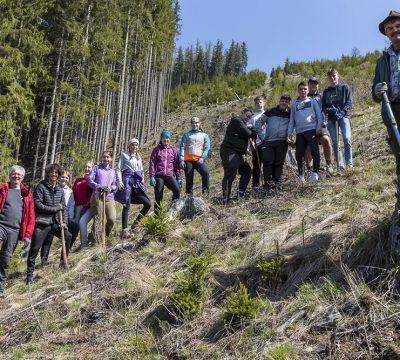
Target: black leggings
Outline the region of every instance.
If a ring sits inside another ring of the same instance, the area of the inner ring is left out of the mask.
[[[201,165],[196,161],[185,161],[185,166],[186,188],[186,193],[192,195],[193,193],[193,186],[194,170],[198,171],[202,178],[202,191],[203,193],[207,191],[209,191],[209,173],[208,168],[206,163],[204,161]]]
[[[307,145],[310,145],[311,153],[313,161],[313,172],[318,172],[320,167],[319,141],[319,137],[316,134],[316,130],[309,130],[296,135],[296,160],[297,162],[299,175],[303,175],[304,173],[303,159],[305,155]]]
[[[172,200],[179,199],[180,195],[180,189],[177,181],[175,177],[173,176],[156,176],[156,183],[154,188],[155,194],[155,200],[154,209],[156,213],[159,211],[163,197],[164,186],[165,186],[173,192],[173,195]]]
[[[134,222],[132,226],[134,226],[147,214],[151,207],[151,202],[141,189],[139,189],[133,188],[131,194],[131,199],[129,203],[123,207],[122,214],[122,229],[126,229],[128,225],[128,218],[130,206],[130,204],[142,204],[143,206],[140,212]]]
[[[27,265],[27,277],[32,278],[35,266],[35,261],[38,254],[48,234],[54,235],[59,238],[61,238],[61,230],[59,225],[55,224],[44,226],[36,224],[36,226],[32,238],[30,249],[28,254]],[[64,229],[64,235],[66,246],[67,256],[70,249],[72,234],[66,229]],[[61,254],[61,262],[62,260],[62,251]]]

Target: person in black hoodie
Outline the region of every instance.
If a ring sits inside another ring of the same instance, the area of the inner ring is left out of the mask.
[[[247,188],[249,182],[251,178],[252,171],[250,166],[246,160],[245,156],[248,146],[248,141],[251,137],[255,139],[257,135],[252,126],[248,126],[247,123],[253,114],[250,110],[245,108],[240,116],[233,117],[228,125],[225,136],[220,148],[220,154],[224,170],[224,176],[222,180],[223,201],[225,205],[229,203],[232,184],[238,171],[240,175],[239,186],[239,197],[243,197]]]
[[[61,239],[61,226],[64,226],[64,232],[67,254],[69,250],[71,241],[71,234],[67,229],[68,217],[65,202],[64,192],[58,181],[63,172],[62,166],[55,164],[51,164],[46,167],[45,172],[46,176],[44,180],[40,181],[33,194],[36,218],[34,231],[27,261],[27,272],[26,283],[29,284],[32,282],[36,258],[48,234],[52,234]],[[59,219],[59,211],[63,210],[63,219]],[[62,256],[61,254],[61,259],[60,266],[65,267]]]

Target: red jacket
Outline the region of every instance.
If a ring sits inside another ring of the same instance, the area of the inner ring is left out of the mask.
[[[23,215],[21,227],[19,236],[22,241],[26,238],[31,239],[34,229],[35,223],[34,202],[32,194],[22,183],[21,185],[21,192],[23,199]],[[0,213],[2,210],[7,197],[9,186],[9,182],[0,185]]]
[[[84,178],[80,178],[76,179],[73,185],[72,191],[73,191],[75,206],[82,205],[83,205],[85,210],[87,210],[90,206],[90,200],[92,193],[92,188],[90,188],[88,184],[90,179],[82,177]]]

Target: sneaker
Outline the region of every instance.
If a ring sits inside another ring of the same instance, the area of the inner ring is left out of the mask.
[[[301,185],[305,185],[306,182],[305,179],[304,175],[300,175],[299,178],[300,183]]]
[[[77,249],[76,251],[78,252],[87,250],[88,249],[88,245],[85,243],[81,244],[80,245]]]
[[[25,281],[26,285],[31,285],[33,283],[33,279],[32,276],[27,276]]]
[[[311,177],[311,182],[314,186],[318,181],[318,173],[314,172],[312,172]]]
[[[4,298],[6,296],[5,291],[3,288],[0,288],[0,298]]]
[[[239,191],[238,195],[239,197],[240,198],[244,198],[245,196],[245,191]]]
[[[332,176],[334,171],[333,172],[333,168],[331,164],[328,164],[326,167],[326,171],[328,175]]]
[[[48,260],[44,258],[41,258],[41,266],[44,267],[48,265]]]

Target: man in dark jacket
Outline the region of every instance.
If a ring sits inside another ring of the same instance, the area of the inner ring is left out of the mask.
[[[391,10],[389,14],[379,25],[379,31],[390,39],[391,45],[378,60],[376,66],[372,89],[372,95],[374,100],[378,102],[382,100],[383,95],[386,91],[387,93],[398,128],[400,124],[400,70],[399,66],[400,56],[400,12]],[[382,119],[387,128],[389,140],[389,144],[396,159],[396,170],[397,176],[400,176],[400,147],[395,137],[388,117],[382,106]]]
[[[352,107],[352,93],[348,84],[343,83],[339,83],[339,74],[336,69],[332,68],[327,73],[330,86],[323,91],[322,104],[322,110],[328,117],[328,121],[327,125],[332,141],[334,151],[335,159],[339,159],[339,165],[342,169],[346,168],[350,169],[353,168],[351,135],[350,118]],[[343,163],[341,151],[337,146],[339,139],[336,139],[336,122],[343,136],[345,164]]]
[[[4,287],[8,274],[9,266],[11,258],[19,241],[23,241],[23,248],[29,247],[31,237],[35,226],[35,220],[33,196],[29,191],[22,183],[25,174],[25,170],[22,166],[14,165],[9,169],[9,181],[1,185],[0,190],[0,241],[3,243],[0,251],[0,296],[4,296]]]
[[[34,192],[34,201],[36,217],[36,227],[33,235],[32,242],[29,252],[27,262],[27,274],[26,283],[28,284],[32,282],[36,258],[48,234],[61,238],[61,226],[64,227],[64,235],[67,254],[69,250],[72,236],[67,229],[68,215],[66,209],[64,191],[57,181],[64,171],[59,164],[51,164],[46,167],[45,173],[46,177],[44,180],[40,181]],[[60,267],[66,267],[61,253],[61,260]],[[60,220],[59,213],[62,209],[63,218]]]
[[[242,112],[241,116],[233,117],[228,125],[225,136],[220,148],[220,154],[224,170],[224,176],[222,180],[222,188],[224,205],[229,202],[232,184],[238,171],[240,175],[239,186],[239,197],[243,197],[247,188],[249,182],[251,178],[252,171],[250,166],[246,160],[245,156],[248,146],[248,141],[251,137],[256,138],[256,133],[252,126],[248,127],[247,123],[253,114],[250,110],[246,108]]]

